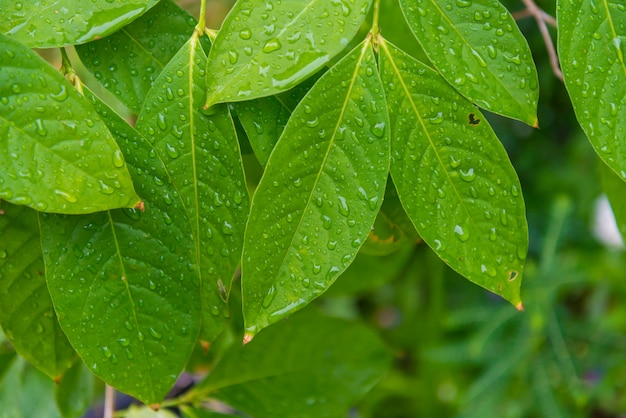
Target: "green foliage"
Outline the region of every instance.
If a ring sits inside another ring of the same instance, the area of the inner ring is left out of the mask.
[[[568,96],[547,70],[531,28],[517,23],[509,11],[521,6],[490,0],[238,0],[215,32],[204,27],[208,7],[224,0],[199,0],[200,21],[169,0],[0,2],[0,203],[0,324],[7,340],[0,340],[0,416],[80,417],[100,391],[99,379],[145,403],[122,412],[127,417],[171,417],[176,406],[184,417],[340,417],[353,410],[362,417],[447,416],[590,416],[624,409],[615,387],[585,377],[596,369],[616,380],[626,374],[621,358],[626,314],[620,306],[626,295],[615,280],[626,266],[625,256],[601,248],[588,238],[589,205],[603,184],[622,232],[626,232],[624,135],[626,9],[621,3],[558,0],[558,49]],[[584,132],[603,163],[599,176],[582,169],[596,164],[590,148],[568,138],[557,144],[552,137],[573,132],[568,107],[569,100]],[[164,399],[184,371],[203,376],[187,393]],[[29,48],[61,48],[60,62],[49,64]],[[546,102],[538,105],[540,81]]]

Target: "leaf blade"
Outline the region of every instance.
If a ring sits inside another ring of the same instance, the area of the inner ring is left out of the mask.
[[[0,56],[4,82],[0,83],[0,187],[0,198],[16,204],[27,205],[37,210],[61,213],[83,213],[122,207],[133,207],[141,201],[136,194],[122,154],[109,131],[88,102],[58,73],[33,52],[10,38],[0,35],[0,46],[3,50]]]
[[[9,0],[0,0],[0,10],[8,12],[0,24],[0,33],[5,33],[20,42],[31,48],[50,48],[83,43],[106,36],[135,19],[152,7],[157,4],[158,0],[131,0],[121,3],[99,0],[84,2],[72,0],[54,0],[50,1],[38,0],[22,3]]]
[[[626,72],[626,11],[622,3],[605,0],[597,2],[579,0],[574,2],[559,1],[557,11],[558,32],[558,48],[565,84],[573,105],[578,121],[598,156],[617,174],[626,182],[626,149],[621,139],[626,134],[626,123],[623,116],[626,115]]]
[[[428,0],[417,5],[407,0],[400,0],[403,12],[412,31],[429,58],[444,78],[463,95],[486,110],[520,120],[532,126],[537,127],[538,77],[529,47],[513,18],[500,2],[487,0],[461,1],[448,1]]]
[[[5,334],[18,353],[51,378],[58,380],[71,366],[77,359],[75,352],[61,329],[46,286],[45,272],[40,241],[39,226],[36,212],[23,206],[11,205],[5,202],[0,202],[0,276],[0,324]]]
[[[364,41],[321,78],[297,107],[272,153],[264,174],[254,196],[245,236],[242,266],[242,285],[245,328],[248,340],[261,329],[300,308],[322,293],[350,263],[367,236],[382,202],[389,166],[388,117],[371,45]]]
[[[435,72],[383,40],[381,44],[381,70],[391,118],[392,140],[391,174],[403,205],[421,237],[448,265],[471,281],[503,297],[519,308],[522,306],[519,291],[524,262],[528,245],[528,234],[520,183],[503,147],[478,110],[458,94]]]
[[[191,221],[202,282],[203,325],[201,338],[205,341],[213,341],[221,331],[228,309],[226,302],[234,273],[239,264],[249,201],[235,128],[226,104],[215,106],[208,117],[200,111],[204,94],[204,69],[206,65],[206,56],[195,33],[165,68],[149,93],[137,123],[137,130],[145,135],[153,145],[157,153],[163,156],[166,169],[180,193]],[[177,92],[175,97],[168,96],[170,91]]]
[[[215,103],[247,100],[270,95],[287,90],[314,73],[345,47],[354,36],[370,8],[371,0],[300,0],[292,2],[269,1],[262,4],[256,0],[244,0],[237,2],[223,23],[210,52],[207,67],[207,96],[205,107],[209,107]],[[256,29],[254,38],[251,33]],[[319,25],[322,21],[328,24]]]

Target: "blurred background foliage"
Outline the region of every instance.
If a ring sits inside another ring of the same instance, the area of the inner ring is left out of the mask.
[[[520,313],[506,302],[475,286],[444,265],[418,238],[403,215],[391,187],[372,235],[353,265],[326,294],[307,309],[320,309],[332,315],[362,320],[377,329],[395,353],[395,364],[387,376],[351,413],[351,417],[409,418],[414,417],[601,417],[626,417],[626,283],[626,256],[621,246],[605,242],[593,231],[598,221],[610,230],[614,222],[611,213],[598,211],[598,201],[603,195],[599,161],[579,127],[563,83],[552,73],[545,44],[532,17],[517,20],[532,49],[540,81],[539,130],[496,115],[486,115],[505,147],[520,178],[525,199],[530,232],[530,248],[521,290],[526,312]],[[403,21],[396,0],[382,0],[381,34],[418,58],[426,59]],[[195,369],[207,368],[232,342],[241,340],[237,297],[233,297],[233,329],[214,345],[207,356],[200,349],[189,364]],[[207,0],[207,27],[217,29],[235,0]],[[239,128],[249,181],[253,187],[263,171],[246,143],[244,130]],[[182,0],[177,2],[197,17],[199,6],[198,0]],[[540,0],[537,5],[555,17],[555,0]],[[522,0],[505,0],[504,4],[512,13],[524,9]],[[88,82],[91,77],[85,72],[79,72]],[[134,115],[124,111],[130,121]],[[46,57],[54,62],[54,53]],[[3,353],[0,361],[10,358]],[[620,182],[617,190],[626,189]]]

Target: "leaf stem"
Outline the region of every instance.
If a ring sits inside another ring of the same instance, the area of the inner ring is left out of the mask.
[[[106,383],[105,388],[105,396],[104,407],[103,418],[113,418],[114,414],[115,406],[115,389]]]
[[[204,33],[206,24],[206,0],[201,0],[200,5],[200,10],[198,20],[198,22],[195,29],[195,31],[200,37]]]
[[[559,80],[563,81],[563,75],[559,65],[558,56],[548,29],[547,23],[555,27],[557,26],[556,20],[537,6],[534,0],[522,0],[526,8],[526,9],[516,13],[513,15],[515,19],[519,19],[531,16],[535,18],[547,49],[551,66],[555,75]]]
[[[61,55],[62,61],[60,71],[79,93],[83,94],[82,83],[80,79],[73,68],[71,62],[67,53],[66,48],[60,48]]]
[[[379,22],[380,4],[380,0],[375,0],[374,5],[373,17],[372,26],[370,32],[372,34],[375,36],[379,34],[380,30],[379,29],[378,20]]]

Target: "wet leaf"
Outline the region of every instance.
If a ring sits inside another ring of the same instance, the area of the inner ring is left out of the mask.
[[[212,341],[220,332],[228,312],[225,304],[234,272],[240,262],[244,228],[249,208],[249,202],[236,133],[227,105],[220,105],[212,108],[209,116],[200,113],[204,96],[204,73],[207,59],[195,34],[164,69],[149,94],[137,122],[137,128],[153,145],[158,155],[162,157],[171,180],[180,193],[192,224],[203,287],[203,324],[201,338],[206,341]]]
[[[210,53],[207,68],[207,108],[216,103],[248,100],[271,95],[291,88],[314,73],[349,44],[364,20],[371,4],[371,0],[312,0],[280,1],[240,0],[235,5],[223,23]]]
[[[77,52],[87,69],[109,90],[134,112],[139,113],[143,102],[152,84],[163,68],[191,36],[196,22],[189,14],[170,1],[161,1],[157,5],[135,21],[105,38],[75,47]]]
[[[623,2],[580,0],[562,1],[558,1],[558,50],[565,83],[580,125],[600,158],[626,182],[626,144],[623,140],[626,134],[626,7]]]
[[[60,323],[74,347],[91,371],[116,388],[148,404],[158,403],[162,400],[184,367],[196,341],[200,324],[200,287],[192,232],[182,199],[158,155],[147,141],[111,110],[107,108],[83,87],[117,139],[127,161],[138,191],[144,196],[144,212],[138,209],[124,209],[80,216],[46,215],[40,216],[43,251],[49,289]]]
[[[532,126],[537,126],[538,79],[536,70],[528,44],[511,15],[498,0],[428,0],[417,3],[411,0],[399,0],[410,27],[430,60],[445,79],[464,96],[486,110],[522,121]]]
[[[246,133],[255,155],[262,166],[266,165],[270,154],[279,138],[294,108],[317,80],[323,71],[321,71],[289,91],[281,94],[247,101],[233,103],[237,115]]]
[[[76,418],[83,417],[84,412],[89,408],[94,396],[94,383],[95,377],[82,362],[76,362],[72,368],[64,375],[60,382],[55,388],[55,400],[58,408],[64,418]]]
[[[244,243],[242,275],[243,308],[247,338],[274,322],[301,308],[323,292],[351,262],[367,236],[382,202],[389,166],[389,135],[387,111],[373,53],[368,43],[362,43],[323,76],[295,109],[271,156],[254,197]]]
[[[391,173],[401,201],[421,237],[447,264],[471,281],[503,297],[521,309],[521,303],[519,291],[528,244],[528,233],[520,183],[504,149],[481,113],[453,89],[434,71],[410,57],[389,43],[381,40],[381,72],[389,108],[392,136]]]
[[[0,64],[3,81],[0,85],[0,192],[0,198],[16,204],[27,205],[41,211],[64,213],[83,213],[122,207],[133,207],[139,202],[122,155],[111,134],[90,105],[61,75],[30,50],[5,36],[0,35]]]
[[[46,284],[44,266],[41,247],[37,212],[26,207],[0,202],[0,287],[0,324],[5,334],[17,352],[35,366],[54,379],[59,379],[77,358],[75,353],[59,325]]]
[[[311,313],[297,315],[270,328],[246,346],[233,346],[205,379],[190,394],[191,399],[202,400],[209,396],[225,402],[236,409],[259,418],[292,417],[333,417],[346,416],[348,408],[368,392],[387,370],[391,356],[378,337],[369,329],[359,324]]]
[[[3,12],[3,17],[0,21],[0,33],[4,33],[32,48],[40,48],[57,47],[83,43],[109,35],[138,17],[157,4],[158,0],[127,0],[123,2],[116,2],[109,0],[94,0],[90,1],[72,0],[34,0],[24,1],[0,0],[0,8]]]
[[[19,356],[15,356],[8,368],[0,378],[0,410],[3,417],[18,418],[60,418],[60,414],[56,409],[54,401],[54,382],[26,362]]]

